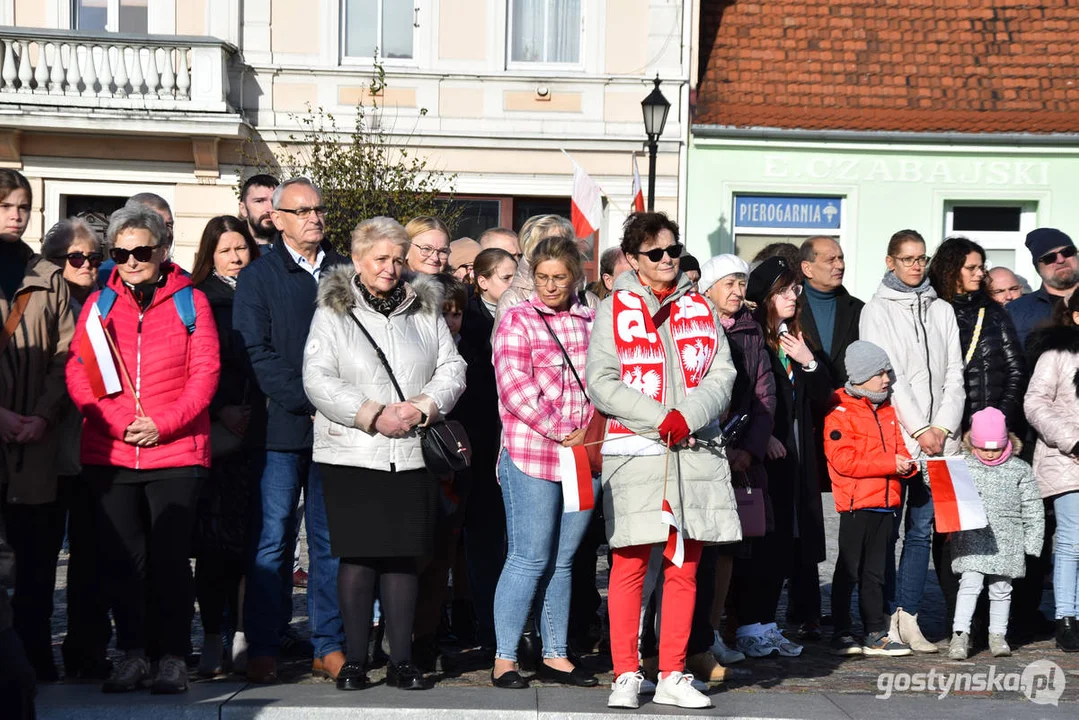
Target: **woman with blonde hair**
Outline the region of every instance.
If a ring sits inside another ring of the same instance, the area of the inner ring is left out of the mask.
[[[448,227],[440,219],[430,216],[419,216],[410,220],[404,228],[409,239],[409,245],[406,256],[407,268],[410,272],[433,275],[445,271],[450,253],[450,233]]]

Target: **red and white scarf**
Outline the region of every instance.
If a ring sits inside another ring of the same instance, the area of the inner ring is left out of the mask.
[[[623,290],[613,293],[614,340],[620,363],[620,377],[625,384],[661,403],[667,398],[666,349],[643,299],[631,292]],[[688,292],[673,303],[668,325],[679,358],[683,384],[687,394],[697,387],[708,370],[715,355],[718,342],[718,333],[710,305],[698,292]],[[637,435],[612,417],[608,422],[607,438],[601,449],[603,455],[662,455],[665,449],[660,442]]]

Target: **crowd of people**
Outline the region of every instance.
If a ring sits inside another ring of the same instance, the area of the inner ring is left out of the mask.
[[[1079,257],[1065,232],[1040,227],[1025,238],[1043,284],[1033,293],[1007,268],[986,269],[986,250],[965,237],[947,237],[931,260],[919,232],[901,229],[888,242],[883,280],[865,304],[845,290],[843,248],[830,236],[769,245],[750,264],[729,253],[700,262],[685,253],[679,227],[662,213],[631,214],[618,244],[601,255],[598,281],[586,285],[582,251],[569,220],[550,214],[460,240],[436,217],[362,219],[341,254],[325,237],[326,206],[311,180],[255,175],[242,186],[238,214],[208,221],[190,274],[173,261],[172,209],[156,194],[137,194],[111,216],[104,237],[78,218],[57,223],[35,253],[25,241],[33,190],[20,172],[0,169],[0,496],[0,587],[0,626],[0,692],[7,707],[30,707],[34,684],[60,678],[52,653],[52,605],[58,554],[68,545],[67,626],[61,653],[65,678],[102,681],[105,692],[185,692],[195,601],[204,628],[196,674],[240,673],[257,684],[277,682],[279,658],[302,646],[291,629],[294,560],[301,507],[310,562],[306,596],[313,672],[346,691],[366,688],[373,663],[386,662],[386,683],[404,689],[428,688],[448,632],[488,660],[494,687],[520,690],[535,680],[587,687],[599,682],[579,661],[607,637],[614,670],[609,707],[637,708],[642,694],[682,708],[711,707],[706,685],[747,676],[737,665],[748,657],[799,656],[805,642],[823,640],[836,655],[936,653],[918,620],[931,558],[947,601],[949,657],[963,659],[986,643],[994,657],[1011,653],[1008,642],[1050,631],[1063,651],[1079,651]],[[987,527],[938,533],[926,460],[962,457],[983,502]],[[831,638],[823,638],[819,565],[829,553],[838,556],[831,586]],[[606,544],[610,561],[606,624],[600,618],[596,557]],[[827,546],[821,499],[830,490],[840,517],[838,546]],[[1056,618],[1038,611],[1051,561]],[[863,633],[856,636],[849,605],[857,585]]]

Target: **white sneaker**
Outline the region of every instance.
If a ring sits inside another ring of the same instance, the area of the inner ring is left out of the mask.
[[[728,648],[723,641],[719,631],[714,631],[714,641],[710,649],[717,662],[721,665],[729,665],[744,661],[746,657],[744,653]]]
[[[780,649],[771,639],[765,636],[753,635],[736,638],[736,643],[737,649],[747,657],[758,658],[767,657],[780,654]]]
[[[766,630],[765,637],[773,643],[778,649],[781,656],[786,657],[799,657],[804,647],[786,638],[775,626]]]
[[[657,704],[672,705],[682,708],[695,709],[712,708],[713,704],[709,697],[705,695],[694,687],[692,674],[673,672],[659,679],[653,701]]]
[[[234,633],[231,650],[232,660],[231,665],[232,673],[241,674],[246,674],[248,654],[248,644],[244,632],[241,631]]]
[[[607,706],[613,708],[622,708],[635,709],[639,708],[639,696],[644,678],[643,674],[639,672],[628,672],[620,675],[612,684],[612,691],[608,700]]]

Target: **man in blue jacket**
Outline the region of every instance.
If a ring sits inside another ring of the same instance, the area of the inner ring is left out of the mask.
[[[1008,303],[1006,309],[1012,317],[1020,343],[1025,345],[1028,337],[1035,328],[1050,321],[1055,302],[1070,295],[1079,283],[1079,260],[1076,247],[1070,237],[1060,230],[1053,228],[1039,228],[1028,233],[1025,243],[1031,254],[1038,273],[1042,279],[1042,285],[1037,291],[1027,294]]]
[[[303,488],[310,563],[308,601],[315,674],[335,677],[344,661],[344,634],[337,601],[337,561],[331,554],[321,480],[312,456],[314,408],[306,397],[301,379],[304,347],[315,308],[320,275],[347,260],[334,251],[324,237],[325,208],[319,191],[307,178],[297,177],[284,181],[272,194],[272,218],[282,240],[240,274],[234,300],[233,321],[245,344],[257,382],[267,401],[267,415],[265,463],[258,486],[253,488],[254,510],[252,519],[253,555],[247,577],[243,627],[249,644],[248,680],[265,683],[276,681],[276,660],[280,647],[280,620],[286,611],[282,604],[289,595],[293,560],[290,549],[297,535],[296,508]]]

